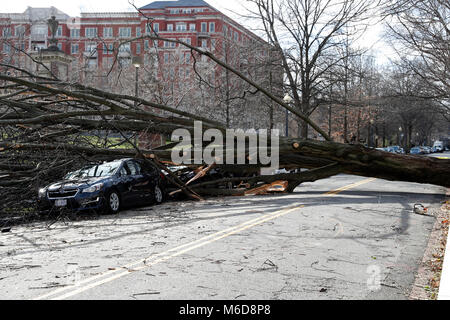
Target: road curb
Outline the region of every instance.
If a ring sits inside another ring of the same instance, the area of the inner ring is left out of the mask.
[[[448,232],[446,247],[444,258],[444,262],[443,264],[441,277],[439,291],[438,296],[438,300],[450,300],[450,232]],[[447,200],[450,196],[450,189],[447,189],[446,199],[447,197]]]

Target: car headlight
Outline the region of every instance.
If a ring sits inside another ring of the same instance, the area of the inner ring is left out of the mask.
[[[101,190],[103,186],[103,183],[99,183],[99,184],[94,185],[88,188],[82,190],[82,193],[93,193]]]
[[[42,198],[46,196],[47,189],[45,188],[40,188],[38,192],[39,197]]]

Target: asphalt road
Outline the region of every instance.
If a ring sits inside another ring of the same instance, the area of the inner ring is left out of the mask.
[[[209,200],[201,203],[190,202],[168,203],[159,206],[126,211],[117,216],[88,217],[76,222],[59,221],[48,228],[42,223],[12,228],[10,233],[0,234],[0,299],[265,299],[407,299],[418,265],[422,258],[434,221],[433,217],[414,214],[412,209],[415,202],[437,208],[444,197],[446,190],[440,187],[341,175],[336,177],[300,186],[294,194],[277,196],[241,197]]]

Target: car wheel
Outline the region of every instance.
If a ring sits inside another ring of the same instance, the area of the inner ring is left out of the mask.
[[[115,191],[112,191],[107,194],[106,199],[105,208],[107,213],[111,214],[115,214],[119,212],[121,203],[119,194]]]
[[[154,200],[156,204],[160,204],[162,203],[164,198],[164,194],[163,191],[159,185],[156,185],[154,189]]]

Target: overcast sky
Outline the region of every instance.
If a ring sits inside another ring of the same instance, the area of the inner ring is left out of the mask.
[[[5,0],[1,0],[0,12],[5,13],[20,13],[26,10],[27,6],[36,7],[48,7],[53,6],[73,17],[80,15],[80,12],[106,12],[129,11],[134,11],[134,8],[129,4],[128,0],[15,0],[9,1]],[[385,43],[381,41],[383,29],[382,25],[378,25],[370,28],[367,33],[361,41],[361,46],[374,48],[373,49],[379,63],[383,63],[387,62],[389,57],[393,57],[393,53]],[[206,0],[209,4],[241,23],[246,27],[251,29],[251,25],[247,22],[239,18],[234,12],[244,13],[245,0]],[[141,7],[154,1],[152,0],[131,0],[137,7]]]

